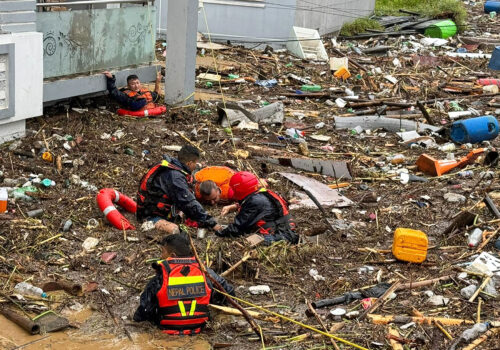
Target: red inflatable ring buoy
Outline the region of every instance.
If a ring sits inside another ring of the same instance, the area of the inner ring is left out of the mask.
[[[100,190],[96,198],[99,207],[109,222],[118,229],[123,230],[135,230],[135,227],[131,225],[129,221],[117,210],[113,203],[117,204],[130,213],[136,213],[137,207],[136,202],[129,197],[111,188],[105,188]]]
[[[133,111],[122,109],[118,109],[117,113],[122,116],[125,115],[139,117],[155,116],[160,115],[166,112],[167,108],[164,106],[159,106],[154,108],[137,111]]]

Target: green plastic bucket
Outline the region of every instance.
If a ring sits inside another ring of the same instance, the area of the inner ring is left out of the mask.
[[[454,36],[457,32],[457,28],[455,23],[451,20],[446,20],[439,22],[432,25],[428,27],[425,31],[425,35],[434,38],[440,38],[445,39]]]

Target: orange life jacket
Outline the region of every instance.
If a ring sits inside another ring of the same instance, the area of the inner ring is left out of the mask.
[[[194,257],[188,258],[170,258],[158,262],[156,265],[161,267],[163,279],[163,283],[156,295],[159,305],[159,327],[165,333],[175,335],[186,335],[199,333],[208,320],[209,316],[208,304],[209,304],[212,291],[208,285],[206,279]]]
[[[201,196],[199,189],[201,182],[208,180],[214,181],[221,191],[220,198],[222,200],[228,200],[229,198],[228,194],[230,186],[229,187],[229,182],[231,178],[236,172],[230,168],[223,166],[212,166],[210,167],[206,167],[200,170],[193,175],[196,181],[195,188],[195,195],[200,200]]]
[[[285,231],[288,230],[295,231],[296,225],[294,221],[289,212],[288,205],[286,201],[279,195],[273,191],[262,188],[257,193],[262,193],[266,195],[271,201],[279,211],[279,218],[273,221],[269,221],[259,220],[256,224],[259,229],[259,234],[273,234],[281,230]]]
[[[127,89],[123,90],[124,93],[131,98],[136,99],[146,99],[147,103],[144,107],[140,109],[140,111],[148,109],[151,109],[156,107],[155,103],[153,101],[153,97],[151,93],[148,89],[142,88],[138,91],[134,91]]]
[[[168,219],[172,218],[172,209],[173,203],[167,194],[153,189],[153,180],[163,172],[165,171],[172,170],[179,171],[186,176],[187,181],[191,186],[193,179],[191,175],[177,166],[165,160],[153,167],[145,174],[141,180],[137,195],[137,209],[136,213],[137,219],[140,222],[150,217],[159,216]]]

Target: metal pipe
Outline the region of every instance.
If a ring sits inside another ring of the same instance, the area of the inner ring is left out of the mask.
[[[96,1],[90,0],[86,0],[84,1],[67,2],[61,3],[37,3],[36,6],[39,7],[51,7],[55,6],[59,7],[63,6],[64,7],[69,7],[75,5],[91,5],[106,4],[129,3],[146,3],[150,2],[154,5],[155,0],[94,0]]]
[[[36,334],[40,333],[40,326],[36,324],[30,319],[19,314],[11,310],[2,307],[1,309],[0,307],[0,313],[8,319],[15,323],[28,332],[33,335]]]

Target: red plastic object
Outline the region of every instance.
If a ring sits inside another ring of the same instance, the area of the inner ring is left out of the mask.
[[[137,111],[133,111],[122,109],[118,109],[117,113],[120,115],[125,115],[137,117],[142,117],[155,116],[160,115],[166,112],[167,108],[164,106],[159,106],[154,108]]]
[[[135,230],[134,226],[130,224],[128,220],[118,211],[114,205],[114,202],[130,213],[135,213],[137,209],[137,203],[129,197],[111,188],[104,188],[106,189],[101,189],[96,198],[98,205],[100,209],[111,224],[118,229],[123,230]]]

